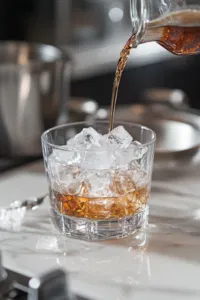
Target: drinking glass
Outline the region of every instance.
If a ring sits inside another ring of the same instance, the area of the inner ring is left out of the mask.
[[[152,170],[153,166],[156,136],[152,130],[143,126],[131,123],[119,123],[115,122],[114,127],[123,126],[134,141],[128,148],[119,149],[114,147],[101,146],[92,150],[86,146],[81,149],[75,146],[69,149],[66,145],[69,140],[73,138],[84,129],[92,127],[97,132],[102,135],[108,134],[109,122],[100,121],[91,123],[87,122],[74,123],[61,126],[55,127],[43,133],[42,138],[42,144],[45,168],[49,186],[49,193],[53,222],[63,234],[72,237],[87,240],[101,240],[125,237],[131,235],[138,229],[145,228],[148,223],[148,216],[149,212],[148,201],[150,195]]]

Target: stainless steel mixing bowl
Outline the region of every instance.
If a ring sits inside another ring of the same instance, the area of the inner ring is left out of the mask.
[[[36,156],[41,154],[40,136],[44,130],[55,125],[61,108],[63,103],[68,100],[69,92],[69,87],[71,68],[71,61],[69,55],[64,51],[56,47],[48,45],[23,43],[19,42],[0,42],[0,155],[13,156]]]

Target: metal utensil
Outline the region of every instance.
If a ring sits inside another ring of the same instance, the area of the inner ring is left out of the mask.
[[[23,201],[14,201],[13,204],[12,202],[8,208],[6,208],[7,211],[15,209],[19,209],[24,208],[27,210],[34,210],[38,208],[44,201],[44,199],[49,195],[47,194],[41,197],[33,197]]]
[[[27,211],[30,210],[34,210],[38,208],[44,201],[45,199],[48,195],[47,194],[41,197],[33,197],[23,201],[15,201],[11,203],[9,207],[4,208],[0,208],[0,228],[3,229],[13,231],[18,231],[20,228]]]
[[[33,44],[18,42],[0,42],[0,126],[1,130],[0,139],[0,155],[9,156],[36,156],[41,155],[41,146],[40,139],[42,132],[46,129],[55,125],[57,120],[63,103],[68,100],[70,75],[71,71],[71,60],[68,54],[60,48],[48,45],[38,44]]]

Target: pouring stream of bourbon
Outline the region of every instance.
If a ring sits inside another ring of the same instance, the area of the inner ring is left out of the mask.
[[[122,50],[120,54],[120,57],[117,65],[113,87],[111,104],[110,119],[109,130],[110,132],[113,128],[114,118],[116,105],[118,94],[119,87],[122,75],[123,72],[126,66],[130,53],[130,52],[133,47],[133,46],[135,39],[135,35],[132,35],[127,42]]]
[[[162,46],[170,52],[177,55],[189,55],[196,54],[200,53],[200,10],[188,10],[181,11],[172,13],[171,14],[151,22],[147,26],[147,28],[141,43],[156,41]],[[119,87],[122,75],[125,68],[132,48],[137,46],[135,39],[136,35],[134,33],[129,39],[120,53],[120,57],[117,65],[113,87],[111,104],[110,119],[109,130],[110,132],[113,128],[116,104],[117,100]]]

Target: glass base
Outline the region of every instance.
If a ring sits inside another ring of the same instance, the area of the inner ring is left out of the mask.
[[[129,216],[122,219],[114,220],[101,220],[81,219],[60,214],[60,213],[52,209],[52,216],[53,222],[57,228],[61,231],[61,233],[65,235],[73,238],[91,241],[105,240],[114,239],[124,238],[134,234],[137,229],[141,229],[145,228],[148,224],[149,211],[149,207],[147,205],[145,209],[132,216]]]

